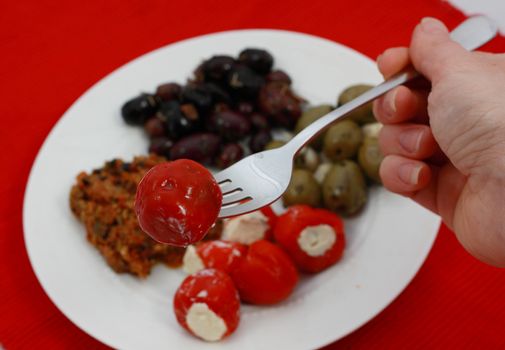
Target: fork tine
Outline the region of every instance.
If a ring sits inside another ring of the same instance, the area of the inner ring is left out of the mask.
[[[215,180],[218,184],[219,185],[222,192],[225,192],[230,185],[232,185],[232,181],[228,175],[227,177],[225,173],[224,175],[222,170],[220,173],[214,174],[214,178]]]
[[[214,174],[214,177],[217,183],[218,182],[220,184],[226,182],[231,182],[230,176],[226,173],[229,173],[225,170],[223,170],[216,174]]]
[[[234,186],[232,186],[232,182],[230,181],[226,181],[224,182],[218,183],[219,186],[221,191],[223,194],[231,191],[232,189],[233,191]]]
[[[223,196],[223,200],[222,207],[225,206],[235,203],[239,201],[249,199],[251,198],[248,194],[243,191],[237,191]]]
[[[253,199],[245,203],[232,206],[224,207],[221,208],[219,215],[220,218],[224,218],[238,215],[243,214],[254,211],[264,206]]]
[[[230,179],[220,180],[216,179],[216,181],[220,186],[228,184],[232,182]]]
[[[223,185],[223,181],[227,180],[231,180],[231,185],[221,190],[225,193],[219,217],[229,217],[253,211],[271,203],[281,196],[288,184],[292,172],[293,162],[293,156],[290,148],[287,152],[280,149],[274,149],[247,156],[238,162],[223,170],[215,175],[215,179]],[[243,189],[242,193],[233,189]]]
[[[235,193],[238,193],[243,192],[243,189],[239,187],[233,186],[230,187],[225,190],[222,190],[223,200],[224,200],[231,195]]]

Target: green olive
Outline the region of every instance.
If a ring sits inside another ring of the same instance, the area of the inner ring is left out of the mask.
[[[318,153],[310,147],[306,146],[299,151],[294,160],[294,167],[297,168],[306,169],[312,172],[316,170],[319,164],[319,158]]]
[[[321,202],[321,188],[310,171],[303,169],[294,169],[290,182],[287,189],[283,195],[283,202],[285,206],[289,206],[297,204],[304,204],[315,207],[320,206]]]
[[[370,102],[356,109],[348,115],[353,120],[361,125],[367,123],[376,122],[372,109],[372,102]],[[354,85],[349,87],[342,92],[338,98],[338,106],[342,105],[354,99],[365,92],[372,88],[374,86],[362,84]]]
[[[381,183],[379,172],[380,165],[384,157],[381,152],[379,146],[377,138],[373,137],[367,137],[363,143],[360,147],[358,154],[358,162],[366,176],[377,183]]]
[[[325,134],[323,145],[323,153],[330,159],[336,161],[352,158],[357,152],[363,138],[362,130],[356,123],[350,120],[345,120],[332,125]]]
[[[321,105],[312,107],[303,112],[300,118],[299,118],[295,127],[295,133],[299,132],[318,119],[331,111],[334,107],[330,105]]]
[[[264,150],[269,150],[281,147],[282,146],[286,143],[285,141],[277,140],[273,140],[266,144]]]
[[[298,133],[312,123],[328,113],[334,109],[334,107],[330,105],[320,105],[308,109],[302,113],[301,117],[299,118],[295,127],[295,133]],[[320,149],[322,145],[323,134],[310,143],[315,149]]]
[[[367,199],[367,189],[364,177],[359,167],[354,161],[348,160],[344,160],[333,165],[324,179],[322,188],[324,205],[330,210],[334,211],[347,216],[357,213],[364,205]]]

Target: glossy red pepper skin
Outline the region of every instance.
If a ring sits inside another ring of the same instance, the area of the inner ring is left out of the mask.
[[[218,240],[211,241],[203,242],[197,245],[196,250],[197,253],[206,268],[213,268],[218,269],[227,273],[231,273],[245,256],[246,257],[248,246],[237,242],[233,242]]]
[[[270,240],[274,239],[273,238],[273,231],[275,226],[277,222],[278,217],[276,213],[274,212],[270,206],[267,206],[260,209],[260,212],[267,217],[268,221],[269,228],[266,232],[265,235],[265,239]]]
[[[177,246],[186,246],[200,241],[209,230],[216,220],[222,203],[222,194],[219,187],[211,173],[203,166],[191,160],[182,159],[176,161],[161,163],[148,171],[138,185],[135,202],[135,210],[139,221],[140,227],[154,239],[159,242]]]
[[[318,209],[303,205],[296,205],[291,207],[283,214],[278,218],[276,226],[274,230],[274,237],[276,241],[290,256],[301,271],[311,273],[316,273],[325,269],[339,261],[342,257],[345,246],[345,239],[343,223],[342,219],[334,213],[324,209]],[[298,240],[301,233],[306,227],[320,225],[327,225],[332,228],[336,236],[335,242],[322,256],[311,256],[301,249]]]
[[[195,303],[205,303],[209,309],[222,318],[226,325],[227,329],[223,337],[225,337],[234,332],[238,325],[240,320],[240,302],[238,293],[231,278],[225,273],[216,269],[205,269],[188,276],[181,284],[174,297],[173,305],[176,318],[179,324],[191,333],[192,332],[186,321],[186,316],[191,306]]]
[[[251,244],[245,259],[242,259],[235,269],[232,271],[231,276],[239,292],[241,300],[253,304],[261,305],[274,304],[286,299],[293,291],[299,279],[297,270],[294,264],[286,253],[276,245],[266,240],[260,240]]]

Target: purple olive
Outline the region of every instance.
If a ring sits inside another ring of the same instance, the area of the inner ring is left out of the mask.
[[[251,151],[251,152],[256,153],[264,150],[265,146],[272,140],[272,137],[269,130],[262,130],[252,136],[249,142],[249,147]]]
[[[284,83],[288,85],[291,85],[292,81],[288,74],[281,70],[275,70],[271,72],[266,76],[266,81],[269,82],[277,82]]]
[[[273,115],[278,114],[283,112],[285,105],[285,93],[286,87],[283,85],[275,83],[268,83],[264,86],[263,86],[259,94],[258,101],[259,107],[262,111],[268,115]]]
[[[199,133],[187,136],[181,139],[173,145],[170,151],[170,159],[173,160],[185,158],[193,160],[203,164],[211,164],[215,157],[219,151],[221,140],[219,136],[211,133]]]
[[[210,131],[216,132],[224,138],[231,141],[236,141],[241,139],[249,134],[251,130],[251,124],[249,120],[244,116],[236,112],[230,111],[223,111],[212,114],[208,120],[207,126]]]
[[[237,104],[237,111],[242,114],[245,115],[249,115],[254,111],[254,107],[253,103],[245,101],[242,101]]]
[[[261,111],[272,118],[279,126],[292,129],[301,114],[301,105],[304,101],[294,94],[287,84],[276,82],[270,82],[262,87],[258,99],[258,103]]]
[[[272,55],[265,50],[259,49],[249,48],[240,52],[239,57],[239,61],[254,70],[258,73],[264,75],[268,73],[271,69],[273,65],[274,60]]]
[[[170,149],[171,149],[173,145],[173,141],[168,138],[164,136],[160,137],[158,137],[151,139],[151,140],[149,148],[149,153],[153,153],[167,158],[169,157]]]
[[[164,135],[165,135],[166,130],[165,129],[165,122],[160,118],[156,116],[154,117],[149,119],[144,125],[144,129],[150,138],[160,137]]]
[[[182,92],[182,88],[180,84],[171,82],[173,83],[168,83],[157,86],[156,95],[157,96],[163,101],[179,100]]]
[[[286,105],[282,113],[279,113],[272,116],[276,124],[282,127],[289,129],[293,129],[301,115],[302,112],[300,103],[298,101],[294,101],[290,100]]]
[[[260,113],[255,112],[249,116],[249,119],[251,123],[252,127],[255,131],[264,130],[269,130],[271,127],[269,123],[268,118],[264,115]]]
[[[235,143],[231,143],[224,145],[220,154],[216,161],[217,166],[222,169],[230,166],[242,158],[244,154],[244,150],[239,144]]]

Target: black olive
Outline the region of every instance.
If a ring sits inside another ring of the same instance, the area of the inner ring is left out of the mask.
[[[259,49],[249,48],[242,51],[239,55],[239,61],[254,70],[260,74],[264,75],[268,73],[271,69],[273,65],[273,56],[265,50]]]
[[[229,72],[235,63],[235,59],[233,57],[224,55],[218,55],[212,57],[204,62],[202,66],[203,75],[206,81],[214,81],[221,82],[225,80]]]
[[[121,110],[121,114],[124,120],[127,124],[134,125],[142,125],[147,119],[151,117],[155,114],[158,107],[158,103],[156,99],[153,95],[143,94],[139,96],[128,101],[122,106]]]
[[[231,108],[228,104],[224,103],[217,103],[214,105],[213,112],[214,113],[219,113],[224,111],[228,111],[232,109]]]
[[[260,89],[264,84],[264,79],[259,75],[255,72],[249,68],[243,65],[236,65],[230,72],[228,76],[228,84],[230,91],[240,98],[248,100],[256,99]]]
[[[167,83],[161,85],[157,87],[156,94],[161,100],[166,101],[175,100],[179,100],[181,95],[182,89],[181,85],[176,83]]]
[[[164,121],[167,134],[170,138],[176,140],[197,130],[199,125],[198,114],[195,119],[194,115],[187,115],[181,110],[181,106],[178,102],[174,101],[170,101],[162,104],[159,111],[156,116],[158,118]]]
[[[196,107],[200,114],[204,114],[211,110],[213,103],[211,92],[202,85],[188,85],[183,89],[182,96],[182,103],[191,103]]]
[[[228,104],[228,105],[232,103],[232,99],[230,95],[227,91],[217,84],[215,83],[210,82],[205,84],[204,83],[203,88],[207,90],[210,94],[214,103],[223,103]]]
[[[153,153],[162,156],[169,158],[170,150],[174,144],[175,143],[167,137],[163,136],[161,137],[153,138],[150,143],[149,149],[149,153]]]
[[[262,130],[252,136],[249,142],[249,147],[251,151],[251,152],[256,153],[264,150],[266,145],[272,140],[272,137],[269,130]]]

